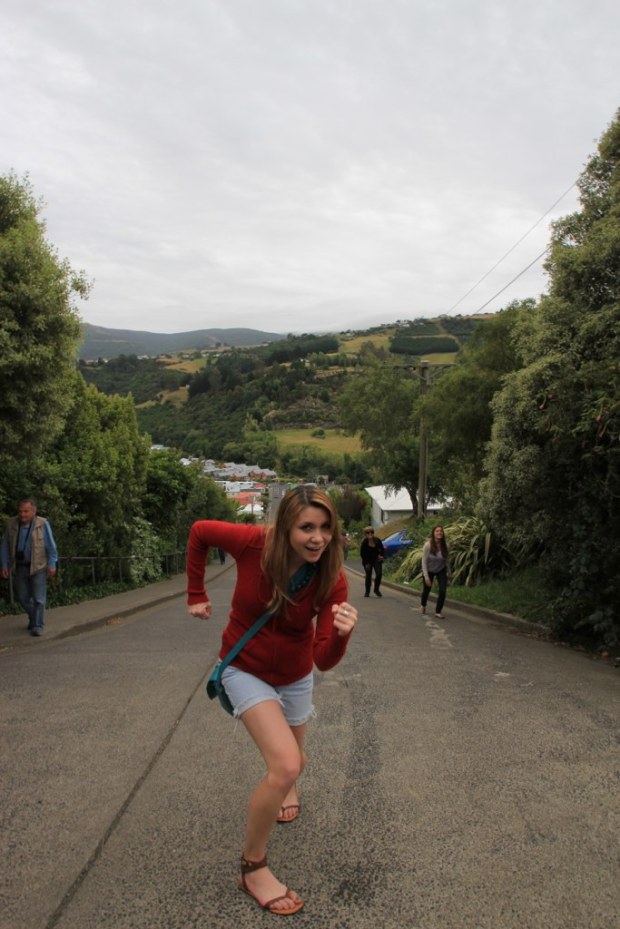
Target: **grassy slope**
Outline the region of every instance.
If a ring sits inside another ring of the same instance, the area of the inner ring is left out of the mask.
[[[312,429],[283,429],[275,432],[279,447],[281,451],[291,447],[312,446],[329,453],[354,453],[362,450],[357,436],[348,436],[335,429],[325,429],[325,437],[312,436]]]
[[[520,617],[532,622],[546,624],[550,623],[550,617],[546,611],[546,605],[541,595],[544,586],[537,567],[533,567],[507,578],[490,580],[476,587],[448,586],[448,599]],[[429,537],[433,527],[439,520],[434,518],[421,525],[414,519],[404,519],[396,520],[378,530],[377,535],[384,539],[398,530],[409,528],[413,537],[421,543]],[[395,571],[398,564],[398,560],[390,558],[386,562],[384,571],[387,581]],[[421,590],[421,583],[412,584],[413,589]],[[447,526],[447,539],[449,545],[449,534]]]

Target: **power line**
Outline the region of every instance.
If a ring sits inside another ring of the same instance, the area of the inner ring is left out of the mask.
[[[477,315],[483,310],[494,300],[517,280],[546,254],[550,250],[550,246],[547,246],[540,254],[507,284],[482,305],[473,315]]]
[[[448,310],[448,314],[450,313],[472,293],[523,241],[557,205],[572,190],[576,183],[576,180],[570,186],[539,218],[530,228],[495,264]],[[533,264],[539,259],[535,259]],[[529,265],[526,270],[533,265]]]

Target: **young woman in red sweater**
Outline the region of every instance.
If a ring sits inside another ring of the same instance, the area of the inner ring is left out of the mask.
[[[265,610],[271,609],[274,615],[245,646],[224,673],[221,679],[236,715],[241,719],[265,761],[267,772],[250,797],[239,886],[272,914],[291,915],[303,907],[301,897],[281,883],[267,867],[266,852],[268,838],[275,822],[290,822],[301,813],[296,783],[305,766],[304,740],[306,724],[313,714],[312,698],[313,666],[325,672],[341,661],[358,617],[357,610],[347,601],[348,587],[342,568],[343,552],[337,514],[329,496],[317,487],[302,485],[288,492],[280,502],[274,526],[268,528],[206,520],[193,523],[188,543],[188,611],[202,620],[211,617],[211,605],[204,587],[205,562],[210,547],[223,547],[237,562],[237,577],[228,623],[222,635],[221,659]],[[308,583],[293,596],[288,593],[289,579],[303,566],[307,566]]]

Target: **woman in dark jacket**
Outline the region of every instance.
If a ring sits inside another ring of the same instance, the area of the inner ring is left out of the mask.
[[[382,541],[375,536],[373,528],[369,526],[364,529],[364,539],[360,548],[360,555],[365,573],[365,597],[369,597],[371,588],[373,568],[375,573],[374,588],[374,592],[376,596],[381,597],[380,587],[382,578],[382,567],[384,556],[384,547]]]

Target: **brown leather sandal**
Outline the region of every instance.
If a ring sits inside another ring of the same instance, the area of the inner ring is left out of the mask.
[[[264,903],[261,902],[258,898],[247,886],[244,875],[268,866],[266,855],[259,862],[252,862],[241,856],[241,869],[240,888],[251,897],[260,906],[275,915],[292,915],[298,912],[304,906],[304,901],[297,896],[296,892],[287,888],[285,893]],[[285,899],[289,899],[294,902],[294,906],[285,909],[273,908],[274,904]]]
[[[288,823],[293,821],[299,817],[301,808],[299,803],[280,807],[279,816],[275,819],[277,823]],[[289,810],[295,810],[294,815],[288,816],[282,815]]]

